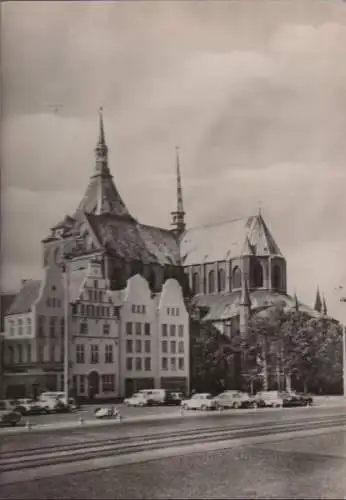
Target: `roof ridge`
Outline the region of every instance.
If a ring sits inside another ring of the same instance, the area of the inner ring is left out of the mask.
[[[257,217],[254,215],[247,215],[249,216],[237,217],[238,218],[227,219],[222,221],[209,223],[207,224],[203,224],[198,226],[190,227],[187,230],[187,231],[197,229],[225,224],[232,222],[243,220],[247,220],[252,217]]]

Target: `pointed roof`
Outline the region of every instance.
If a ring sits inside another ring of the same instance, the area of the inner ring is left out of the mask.
[[[210,262],[223,261],[242,256],[244,250],[253,252],[249,255],[264,256],[282,256],[281,252],[269,230],[261,214],[248,217],[235,219],[223,222],[187,229],[182,235],[180,239],[180,244],[182,260],[185,266]]]
[[[328,311],[327,312],[327,307],[325,297],[323,294],[322,304],[321,313],[325,316],[327,315]]]
[[[251,301],[249,292],[248,288],[248,284],[246,279],[243,279],[242,282],[242,288],[240,300],[239,305],[245,306],[247,307],[251,307]]]
[[[314,306],[314,310],[321,312],[322,310],[322,303],[319,287],[317,289],[315,302]]]
[[[113,181],[113,177],[110,172],[108,165],[108,148],[105,141],[104,125],[103,120],[103,113],[101,107],[99,117],[99,136],[95,152],[96,160],[94,173],[90,179],[89,184],[76,212],[75,217],[81,212],[92,214],[99,214],[106,213],[131,220],[134,220],[121,197]]]
[[[294,301],[294,309],[297,311],[299,311],[299,303],[296,292],[295,291],[293,299]]]
[[[176,211],[171,212],[172,218],[172,223],[176,228],[177,231],[181,234],[185,229],[185,222],[184,218],[185,214],[183,203],[182,187],[180,167],[179,151],[179,147],[176,145],[176,170],[177,192],[177,207]]]
[[[29,280],[23,282],[21,290],[18,293],[7,311],[6,315],[20,314],[29,312],[34,304],[39,295],[41,287],[41,281],[37,280]]]
[[[242,251],[242,256],[250,256],[254,255],[254,253],[249,241],[248,237],[246,236],[244,245]]]

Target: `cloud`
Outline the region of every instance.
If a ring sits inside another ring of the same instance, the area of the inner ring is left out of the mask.
[[[346,144],[344,137],[346,126],[346,21],[343,7],[318,2],[308,8],[302,4],[291,7],[279,2],[139,2],[94,4],[90,3],[4,3],[3,62],[3,121],[2,134],[3,194],[2,283],[8,287],[23,274],[38,272],[40,264],[40,240],[55,222],[74,210],[83,194],[93,167],[97,128],[97,108],[103,104],[111,168],[123,198],[134,215],[145,222],[168,226],[171,210],[175,207],[174,164],[174,146],[180,144],[186,209],[190,226],[255,212],[261,199],[266,219],[288,261],[290,287],[295,286],[305,301],[313,301],[317,281],[329,294],[342,272],[345,243],[343,228]]]

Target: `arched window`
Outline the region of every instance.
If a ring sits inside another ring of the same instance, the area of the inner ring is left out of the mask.
[[[198,294],[200,291],[200,285],[199,274],[198,272],[194,272],[192,276],[192,290],[193,294]]]
[[[280,289],[281,287],[281,270],[279,265],[275,265],[273,266],[272,275],[272,287],[275,289]]]
[[[215,274],[213,270],[211,270],[208,274],[208,293],[214,293],[215,291]]]
[[[256,261],[252,263],[251,270],[251,278],[252,286],[256,288],[260,288],[263,287],[263,269],[261,264],[257,261]]]
[[[242,277],[240,268],[237,266],[233,269],[232,274],[232,288],[235,289],[241,288],[242,284]]]
[[[225,272],[222,268],[218,270],[218,292],[219,290],[221,292],[225,290]]]

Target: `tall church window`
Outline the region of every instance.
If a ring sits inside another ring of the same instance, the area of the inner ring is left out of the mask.
[[[208,293],[212,293],[215,292],[215,274],[213,270],[211,270],[208,275]]]
[[[200,291],[199,275],[196,271],[192,276],[192,288],[193,294],[198,294]]]
[[[224,269],[219,269],[218,272],[218,291],[222,292],[223,291],[225,290],[225,273]]]
[[[280,289],[281,287],[281,270],[279,265],[274,265],[272,272],[272,287],[275,289]]]
[[[237,266],[233,269],[232,274],[232,288],[234,289],[241,288],[242,284],[242,277],[240,268]]]
[[[263,269],[261,264],[257,261],[254,261],[251,267],[251,278],[252,286],[256,287],[257,288],[263,287]]]

